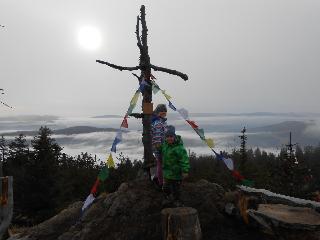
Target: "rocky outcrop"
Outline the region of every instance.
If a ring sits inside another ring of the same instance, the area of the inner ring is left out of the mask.
[[[301,207],[296,207],[280,204],[260,204],[257,210],[250,209],[247,211],[250,216],[266,228],[273,232],[274,235],[280,238],[285,239],[316,240],[320,240],[320,214],[314,210],[309,208]]]
[[[51,240],[55,239],[62,240],[102,240],[106,239],[111,240],[139,240],[143,239],[154,240],[161,240],[161,214],[163,199],[163,194],[147,181],[135,181],[128,183],[123,183],[116,192],[106,195],[99,196],[89,208],[84,213],[80,218],[82,203],[79,202],[72,205],[61,213],[37,226],[32,228],[18,236],[10,238],[10,240]],[[226,217],[223,212],[225,207],[224,194],[224,189],[219,185],[203,180],[196,183],[184,183],[182,187],[182,199],[187,206],[197,209],[203,235],[203,239],[265,239],[264,236],[256,231],[248,231],[244,224],[235,222],[234,219]]]

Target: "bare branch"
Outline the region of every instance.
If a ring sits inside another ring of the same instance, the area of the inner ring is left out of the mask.
[[[0,102],[0,103],[7,107],[12,109],[14,107],[12,107],[5,103],[1,101]]]
[[[180,77],[184,80],[186,81],[188,80],[188,76],[185,74],[175,70],[165,68],[156,66],[151,64],[150,66],[153,70],[158,71],[160,71],[175,75]]]
[[[138,48],[139,47],[141,53],[142,47],[141,40],[139,34],[140,33],[139,28],[139,23],[140,19],[138,15],[137,17],[137,21],[136,30],[137,44]]]
[[[142,32],[142,43],[145,48],[149,48],[147,46],[147,33],[148,31],[146,22],[145,17],[145,7],[143,4],[140,9],[141,14],[141,18]]]
[[[121,71],[125,70],[130,71],[139,70],[140,68],[140,66],[130,67],[126,67],[120,66],[113,64],[103,61],[99,60],[96,60],[97,63],[104,64],[110,67],[117,69]]]
[[[133,73],[132,73],[139,81],[140,83],[141,79],[137,74]]]

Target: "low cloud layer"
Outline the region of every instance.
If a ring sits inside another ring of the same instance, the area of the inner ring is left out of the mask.
[[[287,116],[289,115],[264,116],[260,114],[244,115],[231,115],[229,116],[217,114],[211,116],[207,114],[191,115],[192,120],[196,121],[199,126],[204,129],[206,138],[213,138],[215,143],[215,149],[218,151],[222,150],[229,151],[233,149],[239,149],[240,143],[239,135],[243,126],[246,126],[248,130],[248,140],[247,144],[248,148],[258,148],[274,152],[279,151],[289,140],[289,131],[292,131],[293,141],[297,142],[301,145],[314,145],[319,143],[320,131],[320,120],[314,116],[307,115]],[[120,118],[92,118],[88,117],[78,118],[68,118],[46,117],[41,120],[37,117],[32,117],[28,116],[22,121],[18,123],[16,119],[1,119],[1,133],[17,130],[38,130],[39,126],[45,125],[50,120],[49,127],[53,129],[60,129],[65,127],[78,126],[89,126],[101,128],[114,128],[118,129],[121,122]],[[72,134],[56,134],[52,135],[64,149],[63,151],[73,156],[83,152],[87,152],[97,156],[98,159],[105,160],[110,151],[116,132],[90,132],[92,133]],[[129,122],[129,131],[123,134],[123,141],[117,147],[117,153],[121,153],[133,159],[142,159],[143,155],[143,150],[141,126],[141,121],[130,117]],[[182,136],[185,146],[190,152],[194,152],[199,155],[206,154],[212,154],[212,152],[207,146],[185,121],[168,115],[168,124],[172,124],[176,126],[176,133]],[[306,128],[293,129],[289,129],[285,121],[296,121],[296,123],[305,123]],[[286,126],[285,131],[269,131],[280,125]],[[258,129],[254,127],[261,127],[262,131],[250,131],[250,129]],[[14,136],[6,136],[7,141],[13,140]],[[28,141],[33,140],[33,136],[27,136]]]

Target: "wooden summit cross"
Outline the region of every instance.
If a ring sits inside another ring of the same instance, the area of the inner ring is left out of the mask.
[[[138,79],[139,83],[144,79],[147,83],[142,93],[143,97],[142,102],[142,106],[143,114],[139,114],[142,119],[143,129],[142,140],[144,147],[144,167],[147,171],[153,164],[152,144],[151,137],[151,116],[153,111],[152,96],[151,69],[155,71],[160,71],[179,76],[186,81],[189,77],[187,75],[178,71],[157,66],[153,65],[150,61],[150,57],[148,51],[147,38],[147,34],[148,30],[145,18],[145,7],[143,4],[140,9],[140,13],[141,17],[137,16],[136,33],[137,41],[137,45],[140,51],[140,61],[138,66],[132,67],[128,67],[120,66],[107,62],[99,60],[96,60],[97,63],[105,64],[110,67],[117,69],[121,71],[123,70],[132,71],[137,70],[141,70],[140,77],[133,73]],[[140,23],[142,27],[141,37],[139,27]]]

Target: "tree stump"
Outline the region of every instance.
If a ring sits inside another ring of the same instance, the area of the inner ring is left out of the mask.
[[[167,208],[163,209],[161,213],[162,217],[162,232],[163,240],[201,240],[201,230],[200,223],[198,217],[198,213],[196,209],[188,207],[180,207],[178,208]]]

